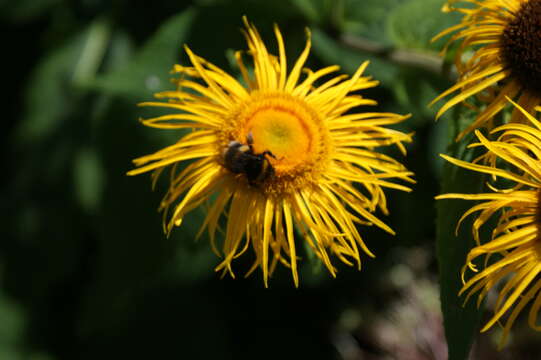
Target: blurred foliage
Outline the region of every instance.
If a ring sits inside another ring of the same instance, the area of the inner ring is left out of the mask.
[[[130,58],[129,54],[123,54],[125,46],[121,43],[112,42],[111,51],[117,53],[116,57],[122,57],[126,62],[96,78],[91,84],[96,90],[123,96],[129,99],[148,99],[156,92],[165,90],[172,87],[168,80],[171,65],[177,61],[177,55],[181,50],[180,44],[187,42],[187,33],[194,19],[195,11],[191,10],[185,10],[180,14],[165,20],[152,38],[135,54]]]
[[[435,110],[425,105],[450,84],[447,79],[424,69],[401,66],[382,56],[356,50],[341,42],[340,35],[347,34],[368,39],[391,49],[410,49],[436,57],[440,45],[428,43],[430,38],[455,20],[439,13],[440,0],[300,0],[271,2],[251,0],[134,1],[76,0],[1,0],[0,17],[8,51],[6,83],[10,85],[4,113],[2,144],[7,166],[2,182],[2,224],[4,239],[0,245],[0,359],[31,359],[186,358],[201,359],[348,358],[343,345],[350,335],[366,359],[392,354],[364,336],[369,319],[385,314],[386,307],[405,291],[404,279],[389,281],[396,273],[412,273],[407,279],[423,278],[434,286],[436,268],[434,255],[435,215],[433,196],[437,194],[442,165],[437,154],[444,151],[450,141],[445,120],[433,123]],[[251,262],[249,254],[239,259],[236,267],[237,279],[220,279],[213,269],[219,261],[211,251],[206,236],[194,240],[205,210],[194,210],[169,239],[162,234],[161,215],[156,212],[166,183],[160,183],[153,193],[147,176],[126,177],[132,159],[174,142],[180,133],[144,128],[136,119],[158,114],[159,110],[137,108],[136,102],[151,99],[154,92],[175,87],[169,80],[172,64],[188,62],[182,48],[184,44],[213,63],[238,76],[238,69],[231,67],[231,50],[246,48],[240,31],[242,14],[256,24],[270,48],[276,50],[271,24],[278,23],[285,36],[287,53],[294,60],[304,46],[306,26],[313,31],[313,50],[308,66],[315,68],[338,63],[350,75],[364,60],[371,60],[367,72],[382,83],[363,94],[378,101],[377,110],[412,114],[412,118],[400,128],[416,135],[404,162],[417,176],[413,194],[389,193],[390,216],[384,219],[399,234],[395,238],[369,227],[362,230],[369,246],[379,257],[365,262],[362,273],[342,265],[335,281],[306,253],[301,272],[301,289],[294,289],[288,270],[278,269],[268,289],[264,289],[260,274],[242,279]],[[409,256],[419,248],[427,257],[419,269]],[[434,321],[425,326],[442,326]],[[400,346],[417,346],[407,341]],[[442,337],[436,346],[445,346]]]
[[[416,49],[428,52],[441,50],[441,41],[433,42],[431,40],[439,31],[458,23],[460,17],[455,13],[445,13],[440,11],[442,4],[442,0],[411,0],[401,2],[390,10],[389,17],[386,23],[386,34],[396,46],[411,49]]]
[[[20,359],[22,351],[22,338],[24,326],[24,318],[22,310],[17,304],[7,298],[3,291],[0,295],[0,319],[3,319],[0,322],[0,358],[5,359]]]

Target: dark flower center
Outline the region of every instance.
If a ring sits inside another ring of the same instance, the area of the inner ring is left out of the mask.
[[[541,0],[529,0],[522,5],[519,11],[515,14],[515,18],[507,24],[502,34],[501,41],[502,49],[501,53],[505,65],[511,69],[512,76],[517,79],[526,90],[532,91],[541,97]]]

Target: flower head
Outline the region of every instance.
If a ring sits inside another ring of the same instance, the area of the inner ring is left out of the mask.
[[[338,75],[316,86],[316,81],[338,70],[339,66],[331,66],[315,71],[303,68],[311,46],[309,31],[306,46],[292,68],[288,70],[282,35],[276,25],[274,31],[278,46],[278,56],[270,54],[254,26],[244,19],[248,53],[253,60],[253,74],[244,63],[243,52],[235,53],[244,84],[186,48],[192,67],[175,65],[174,72],[181,74],[176,91],[168,91],[156,94],[157,98],[168,98],[169,102],[148,102],[140,105],[168,108],[179,112],[143,120],[144,125],[165,129],[192,129],[177,142],[155,153],[133,160],[139,168],[129,171],[130,176],[153,170],[155,179],[169,166],[171,173],[170,187],[160,206],[165,215],[164,222],[167,232],[180,225],[186,213],[204,203],[210,205],[201,232],[208,229],[213,250],[224,259],[215,269],[234,276],[231,262],[251,247],[255,254],[255,261],[249,273],[258,268],[262,268],[265,284],[279,262],[290,268],[296,285],[298,281],[297,263],[299,235],[335,276],[336,269],[331,262],[331,254],[350,266],[356,263],[360,269],[360,252],[373,256],[356,228],[356,224],[375,225],[390,233],[394,232],[372,213],[378,209],[386,215],[388,211],[383,187],[409,191],[407,187],[389,181],[392,177],[411,182],[411,173],[391,157],[372,151],[375,147],[394,144],[404,153],[403,142],[411,142],[411,136],[383,126],[401,122],[409,117],[390,113],[350,112],[353,108],[363,105],[375,105],[374,101],[352,93],[360,90],[376,86],[378,82],[362,75],[368,63],[362,64],[353,76]],[[219,244],[216,235],[222,215],[227,218],[223,241]],[[182,170],[178,164],[191,160]]]
[[[515,319],[530,301],[534,300],[529,312],[529,325],[537,331],[541,331],[541,325],[536,324],[541,304],[541,241],[539,228],[541,221],[541,123],[517,105],[518,110],[523,113],[532,126],[518,123],[511,123],[496,128],[491,132],[499,135],[496,141],[489,141],[476,129],[476,134],[480,142],[471,146],[484,146],[488,151],[485,156],[495,155],[510,166],[510,170],[474,163],[470,163],[444,156],[450,162],[464,168],[488,174],[511,182],[513,186],[506,189],[499,189],[491,185],[491,192],[480,194],[446,194],[438,196],[437,199],[456,199],[477,200],[481,202],[470,209],[460,218],[459,225],[467,216],[477,213],[472,229],[477,246],[470,250],[462,274],[464,285],[459,294],[467,293],[466,302],[473,294],[478,293],[478,307],[490,289],[495,287],[501,282],[505,284],[500,289],[493,316],[481,331],[486,331],[508,313],[500,346],[504,344]],[[479,239],[479,229],[493,216],[497,216],[497,225],[492,231],[491,240],[484,243]],[[485,268],[479,272],[473,261],[481,256],[485,256]],[[469,269],[477,273],[468,280],[464,281],[465,274]],[[498,258],[491,265],[487,265],[491,256]]]
[[[541,0],[465,0],[461,2],[471,6],[453,7],[456,0],[449,0],[443,11],[456,11],[464,14],[461,23],[445,30],[434,38],[437,39],[453,32],[448,44],[456,41],[461,42],[454,59],[459,75],[457,83],[437,97],[432,104],[449,95],[454,94],[441,108],[437,114],[437,118],[453,106],[475,96],[488,106],[478,112],[476,119],[458,136],[458,140],[466,133],[480,127],[491,127],[492,118],[507,105],[506,97],[517,100],[519,105],[529,113],[541,103]],[[521,117],[518,111],[514,111],[512,121],[519,121]]]

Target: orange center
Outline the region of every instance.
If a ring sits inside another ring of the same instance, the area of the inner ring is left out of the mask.
[[[267,151],[271,151],[275,158],[268,157],[278,176],[294,173],[307,167],[313,167],[315,162],[319,160],[324,147],[321,140],[327,135],[317,114],[302,101],[286,94],[275,93],[267,94],[260,93],[252,96],[252,101],[245,106],[239,117],[239,139],[246,139],[250,133],[253,139],[254,153],[260,153]]]
[[[251,139],[254,153],[258,154],[269,152],[273,155],[265,155],[274,170],[273,176],[268,178],[261,188],[268,193],[289,193],[309,183],[317,182],[322,171],[327,165],[330,158],[331,142],[329,131],[324,121],[314,109],[303,100],[295,97],[287,93],[275,91],[256,91],[251,92],[249,99],[241,104],[228,118],[223,130],[219,146],[224,149],[230,141],[237,141],[246,145]]]

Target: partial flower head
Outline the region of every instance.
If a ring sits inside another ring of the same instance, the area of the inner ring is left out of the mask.
[[[449,0],[443,11],[455,11],[464,14],[461,23],[445,30],[434,38],[438,39],[453,32],[448,44],[458,41],[460,45],[455,55],[455,63],[459,76],[456,84],[437,97],[432,104],[449,95],[454,94],[441,108],[437,114],[437,118],[454,105],[464,102],[471,97],[476,97],[487,106],[482,107],[474,121],[458,136],[459,140],[464,134],[481,127],[492,128],[492,118],[507,105],[506,97],[517,100],[518,104],[528,112],[541,104],[541,0],[468,0],[460,1],[460,6],[454,4],[459,1]],[[512,121],[520,121],[521,115],[514,110]],[[469,106],[475,106],[472,102]]]
[[[361,252],[372,256],[357,229],[356,224],[374,225],[390,233],[394,232],[372,213],[378,209],[384,214],[388,212],[384,187],[408,191],[406,186],[389,181],[394,178],[410,182],[412,173],[391,157],[375,152],[374,147],[395,145],[405,154],[404,142],[411,142],[411,136],[383,126],[402,122],[409,117],[390,113],[350,111],[359,106],[377,104],[353,92],[376,86],[378,82],[362,74],[369,63],[364,62],[350,79],[345,75],[338,75],[320,83],[321,78],[338,70],[339,66],[331,66],[315,71],[303,67],[309,54],[311,43],[309,31],[305,48],[292,67],[288,68],[283,38],[278,26],[273,27],[279,55],[269,53],[256,28],[244,19],[248,53],[253,61],[253,72],[244,62],[245,52],[239,51],[235,54],[242,78],[241,82],[185,47],[192,66],[175,65],[174,72],[180,74],[177,90],[158,93],[156,97],[168,102],[148,102],[140,105],[173,109],[174,113],[144,120],[146,126],[170,130],[189,129],[176,143],[154,153],[134,160],[138,168],[130,171],[129,176],[151,171],[155,180],[167,167],[171,173],[169,189],[161,204],[166,232],[181,224],[186,213],[203,204],[208,204],[208,211],[200,233],[208,229],[213,249],[223,260],[215,269],[234,276],[232,261],[252,247],[256,259],[249,273],[261,267],[265,284],[279,262],[290,268],[294,281],[298,285],[298,242],[302,239],[323,262],[334,277],[337,270],[330,259],[332,255],[349,265],[361,266]],[[226,218],[226,223],[219,240],[215,233],[220,230],[220,218]]]
[[[478,307],[492,288],[499,288],[499,294],[494,310],[494,315],[481,331],[485,331],[505,317],[500,347],[504,344],[512,326],[520,312],[533,300],[529,312],[528,320],[531,327],[537,331],[541,331],[541,326],[537,321],[541,304],[541,241],[539,228],[541,220],[541,123],[517,105],[517,109],[522,112],[531,126],[519,123],[510,123],[494,129],[492,134],[499,134],[496,140],[490,141],[477,130],[475,132],[480,142],[471,146],[484,146],[488,151],[485,156],[496,156],[505,164],[506,168],[471,163],[444,156],[450,162],[464,168],[492,175],[496,178],[505,179],[512,184],[504,190],[490,185],[491,192],[479,194],[446,194],[438,196],[437,199],[461,199],[481,201],[462,216],[458,224],[470,215],[477,214],[472,229],[477,246],[470,250],[462,274],[464,285],[459,294],[467,293],[466,300],[478,292]],[[489,241],[483,243],[479,236],[479,230],[494,215],[498,220]],[[483,268],[480,272],[474,263],[476,259],[485,256]],[[473,277],[464,281],[468,269],[476,273]],[[477,161],[483,162],[482,158]]]

